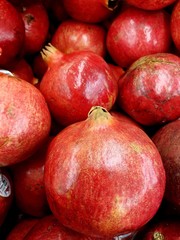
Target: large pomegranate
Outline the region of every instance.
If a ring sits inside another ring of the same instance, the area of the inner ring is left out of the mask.
[[[126,8],[117,15],[110,26],[107,33],[107,48],[112,58],[119,66],[123,67],[127,67],[140,57],[150,54],[154,53],[165,52],[169,51],[170,47],[171,40],[170,31],[170,16],[163,10],[155,11],[151,11],[139,9],[131,6]]]
[[[117,82],[114,74],[105,60],[100,56],[90,51],[80,51],[69,54],[64,54],[54,47],[55,46],[49,45],[43,51],[43,57],[48,65],[48,69],[45,73],[40,83],[40,90],[43,94],[55,119],[62,125],[66,126],[75,122],[85,119],[90,109],[93,105],[100,105],[110,110],[115,102],[118,90]]]
[[[16,9],[10,2],[5,0],[1,0],[0,3],[0,33],[1,31],[0,38],[0,67],[6,67],[18,57],[21,56],[23,47],[24,46],[25,30],[24,24],[22,18],[20,14]]]
[[[179,57],[173,54],[169,53],[158,53],[156,54],[148,55],[140,58],[132,64],[123,76],[119,82],[119,96],[117,100],[120,107],[134,119],[138,122],[144,125],[153,126],[151,125],[161,124],[172,121],[180,117],[180,61]]]
[[[49,135],[51,124],[51,118],[49,110],[45,100],[43,96],[39,90],[30,83],[26,81],[4,73],[0,73],[0,166],[7,166],[24,160],[32,154],[43,144],[45,140]]]
[[[159,207],[164,194],[165,182],[165,172],[159,152],[152,141],[142,129],[127,121],[121,121],[109,113],[106,109],[97,106],[92,108],[87,119],[64,128],[52,141],[48,150],[44,175],[45,187],[49,204],[53,213],[62,224],[74,230],[91,236],[102,237],[110,237],[132,233],[149,221],[155,214]]]

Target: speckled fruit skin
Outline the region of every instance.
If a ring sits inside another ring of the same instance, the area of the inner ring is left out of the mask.
[[[134,119],[138,122],[144,125],[152,125],[165,123],[177,119],[180,115],[180,61],[179,57],[173,54],[167,53],[158,53],[143,57],[134,62],[127,71],[119,82],[119,95],[117,101],[120,107],[128,114]]]
[[[48,136],[50,131],[51,122],[51,118],[49,110],[46,102],[43,96],[39,90],[30,83],[26,81],[6,74],[0,73],[0,166],[8,166],[24,160],[36,151],[43,143]]]
[[[40,219],[36,218],[34,218],[28,217],[23,219],[18,222],[17,223],[11,230],[7,236],[6,240],[24,240],[24,238],[30,230],[37,222]]]
[[[0,3],[0,33],[1,31],[0,40],[0,68],[8,67],[10,63],[16,60],[16,58],[22,55],[22,51],[24,44],[25,33],[25,29],[23,21],[21,16],[17,10],[12,4],[7,1],[3,0],[1,0]]]
[[[164,193],[165,183],[165,173],[161,158],[157,149],[149,137],[142,130],[131,123],[120,121],[111,115],[106,110],[99,107],[93,107],[86,120],[70,125],[63,130],[53,139],[48,150],[44,173],[45,187],[49,204],[53,213],[62,224],[74,230],[90,236],[103,237],[110,237],[133,232],[146,223],[152,218],[159,208]]]
[[[63,54],[52,46],[50,46],[48,51],[45,50],[46,57],[49,69],[45,73],[40,83],[40,90],[44,96],[48,104],[50,110],[56,121],[63,126],[66,126],[75,122],[86,119],[88,112],[93,105],[99,105],[110,110],[115,102],[118,94],[118,86],[114,74],[104,59],[100,56],[90,51],[84,51],[74,52],[70,54]]]
[[[95,238],[87,237],[79,233],[72,231],[72,230],[65,227],[53,216],[55,215],[47,215],[39,220],[29,232],[24,239],[25,240],[39,240],[43,239],[50,240],[75,240],[100,240],[99,238]],[[107,240],[109,239],[105,239],[103,240]]]
[[[180,119],[169,123],[159,129],[152,138],[152,139],[160,153],[164,166],[166,173],[166,188],[164,197],[172,206],[173,207],[177,208],[177,212],[179,212],[180,214],[180,173],[179,175],[180,167],[180,163],[179,159],[180,153]]]
[[[156,53],[165,52],[169,51],[171,41],[170,32],[170,16],[164,10],[154,11],[149,11],[140,9],[133,7],[128,7],[120,12],[117,16],[112,22],[108,30],[106,43],[108,52],[114,61],[121,67],[128,67],[135,61],[139,58],[146,55]]]
[[[146,1],[138,0],[126,0],[127,3],[140,8],[148,10],[157,10],[162,9],[174,3],[177,0],[150,0]]]
[[[180,9],[180,1],[177,1],[177,2],[174,7],[171,14],[171,33],[173,41],[177,49],[180,51],[180,32],[177,26],[179,26],[180,22],[180,13],[179,15]]]

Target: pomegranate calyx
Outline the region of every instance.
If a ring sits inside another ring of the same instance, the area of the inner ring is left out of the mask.
[[[88,114],[88,118],[90,118],[94,119],[94,120],[102,117],[105,118],[110,118],[108,117],[112,115],[106,110],[106,108],[99,106],[93,106],[90,110]]]
[[[119,4],[119,0],[108,0],[107,3],[107,7],[108,9],[113,11],[116,7],[117,8]]]
[[[43,59],[48,65],[49,67],[50,65],[50,64],[55,62],[60,59],[63,55],[63,53],[62,53],[55,47],[50,43],[48,43],[40,52],[41,55]]]
[[[153,240],[164,240],[164,236],[159,232],[157,231],[155,232],[154,232],[153,236]]]

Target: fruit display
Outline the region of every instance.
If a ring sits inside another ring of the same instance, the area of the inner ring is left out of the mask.
[[[145,1],[133,0],[0,0],[0,176],[0,240],[158,240],[180,240],[180,32],[179,28],[180,18],[180,0],[151,0]]]

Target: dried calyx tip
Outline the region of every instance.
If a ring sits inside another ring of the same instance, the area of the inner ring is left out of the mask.
[[[40,52],[41,55],[44,61],[48,61],[47,60],[48,55],[56,52],[57,50],[51,43],[47,43],[49,44],[45,46]]]

